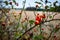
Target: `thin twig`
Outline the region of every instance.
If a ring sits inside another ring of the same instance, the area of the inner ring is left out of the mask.
[[[18,37],[17,40],[20,40],[18,39],[22,38],[23,34],[24,35],[29,31],[36,27],[38,25],[35,25],[22,34],[22,36]],[[60,19],[51,19],[53,20],[44,21],[42,24],[46,22],[54,21],[59,20],[60,22]]]
[[[16,39],[19,40],[21,38],[22,38],[23,34],[24,35],[29,31],[36,27],[38,25],[35,25],[22,34],[22,36],[21,36],[18,38]]]
[[[47,40],[49,40],[54,30],[52,31],[51,32]]]

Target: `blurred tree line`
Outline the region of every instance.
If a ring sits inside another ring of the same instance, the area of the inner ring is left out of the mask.
[[[60,6],[55,6],[57,7],[50,7],[50,10],[48,11],[59,12],[60,12]]]
[[[40,0],[41,2],[36,2],[38,1],[34,2],[38,4],[42,6],[38,6],[38,8],[34,7],[27,7],[26,10],[33,11],[47,11],[56,12],[60,12],[60,4],[57,0],[54,2],[53,1],[53,5],[51,2],[47,0],[43,1],[44,0]],[[43,4],[42,4],[42,1],[45,5],[45,8],[40,8],[44,6]],[[49,6],[46,4],[50,3],[50,5]],[[59,5],[57,5],[58,3]]]
[[[60,1],[59,3],[57,0],[55,2],[54,1],[52,5],[52,1],[51,3],[49,0],[42,1],[44,0],[40,0],[40,2],[36,1],[35,3],[40,4],[38,5],[42,5],[37,8],[35,7],[27,7],[26,10],[32,11],[36,10],[37,11],[51,11],[56,12],[60,12]],[[14,0],[13,1],[12,3],[11,0],[6,1],[8,0],[3,1],[5,0],[0,0],[0,9],[3,8],[7,8],[5,7],[12,8],[14,7],[12,6],[17,5],[18,6],[18,3]],[[45,5],[45,9],[40,8],[44,6],[43,4],[44,2]],[[49,2],[50,5],[49,6],[47,5]],[[58,3],[59,5],[57,5]],[[14,2],[14,5],[13,4]],[[52,8],[52,6],[53,6],[53,7]],[[18,8],[18,9],[19,9],[20,8]]]

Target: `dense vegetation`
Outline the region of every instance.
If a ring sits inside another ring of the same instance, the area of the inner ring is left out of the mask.
[[[25,7],[26,6],[25,3],[26,3],[26,0],[23,1],[23,8],[20,11],[16,12],[17,10],[14,9],[14,7],[13,7],[15,5],[18,6],[18,3],[16,2],[16,0],[12,0],[12,3],[11,0],[8,1],[7,0],[4,1],[0,1],[0,3],[1,5],[0,5],[0,40],[60,40],[60,17],[58,15],[60,15],[60,5],[58,6],[56,5],[57,2],[59,4],[59,2],[58,1],[53,2],[53,4],[51,4],[51,2],[47,0],[44,1],[43,0],[40,0],[40,2],[38,2],[37,1],[35,3],[40,4],[42,6],[36,5],[35,7],[29,7],[25,9]],[[44,6],[41,2],[45,3],[45,7],[43,9],[40,8]],[[31,14],[30,17],[29,14],[27,15],[27,12],[25,10],[29,10],[30,12],[28,12],[29,13]],[[48,6],[48,5],[46,5],[47,3],[50,3],[51,5]],[[10,5],[10,7],[6,8],[6,6]],[[31,9],[33,14],[31,14]],[[5,5],[3,6],[3,4],[2,3],[4,3]],[[42,11],[42,13],[40,13],[40,11]],[[49,12],[49,11],[52,11],[52,12]],[[56,16],[58,16],[57,19]],[[25,16],[22,15],[24,14]],[[51,5],[53,5],[53,7]],[[32,19],[34,17],[34,19]],[[15,4],[13,5],[13,4]],[[11,10],[13,10],[11,11]],[[44,12],[44,11],[46,11]],[[38,12],[39,11],[39,12]],[[23,17],[23,18],[22,17]],[[31,18],[31,19],[30,19]]]

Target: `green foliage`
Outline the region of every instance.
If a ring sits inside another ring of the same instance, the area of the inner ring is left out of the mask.
[[[35,35],[33,35],[33,33],[31,34],[31,33],[28,33],[28,31],[32,30],[36,25],[34,25],[34,23],[35,21],[34,20],[28,20],[28,21],[26,21],[23,23],[20,22],[20,19],[21,19],[21,14],[18,21],[17,21],[18,24],[16,26],[13,26],[13,27],[16,27],[16,31],[14,32],[14,36],[15,38],[18,38],[23,35],[23,36],[27,33],[29,34],[29,36],[25,36],[27,38],[31,36],[32,39],[32,36],[34,36],[34,40],[43,40],[44,37],[43,36],[41,33],[44,33],[41,31],[41,27],[45,27],[40,24],[40,29],[37,32],[39,33],[40,32],[40,35],[37,35],[35,36]],[[57,6],[55,5],[57,3],[57,1],[54,4],[55,7],[50,7],[50,11],[59,11],[60,10],[60,6]],[[54,29],[53,31],[58,32],[58,31],[60,28]],[[23,30],[20,30],[18,31],[18,29],[19,27],[22,27]],[[46,5],[45,8],[47,10],[49,8],[49,6]],[[8,1],[3,2],[7,5],[8,5]],[[51,24],[49,26],[52,28],[55,27]],[[41,4],[41,2],[37,2],[37,1],[34,3]],[[27,24],[31,24],[31,25],[33,24],[34,26],[32,27]],[[23,5],[23,10],[21,11],[22,14],[22,11],[24,10],[25,5]],[[53,18],[53,16],[48,16],[49,18]],[[48,3],[48,0],[45,1],[45,3]],[[8,28],[10,26],[7,22]],[[29,30],[27,26],[31,27]],[[12,1],[15,3],[16,2],[15,0]],[[24,4],[25,4],[26,1],[24,1]],[[0,28],[2,29],[0,24]],[[2,30],[0,30],[0,32],[2,32]],[[13,8],[13,5],[12,5],[12,8]],[[45,19],[43,19],[44,21]],[[16,32],[17,30],[18,32]],[[1,24],[1,21],[0,21]],[[37,26],[38,27],[39,25]],[[43,2],[42,0],[41,0]],[[14,20],[16,20],[14,19]],[[4,20],[4,21],[6,21]],[[49,22],[51,22],[49,21]],[[23,25],[23,27],[22,26]],[[25,29],[27,29],[25,30]],[[42,10],[42,9],[41,9]],[[6,12],[6,11],[5,11]],[[7,14],[8,15],[8,14]],[[21,24],[20,24],[21,23]],[[14,24],[15,25],[15,24]],[[24,27],[24,28],[23,28]],[[38,28],[37,28],[38,29]],[[9,30],[9,29],[8,29]],[[13,29],[12,29],[13,30]],[[7,30],[6,30],[7,31]],[[27,31],[26,30],[27,30]],[[26,32],[25,32],[26,31]]]
[[[50,15],[49,18],[53,18],[54,17]]]
[[[13,0],[14,3],[17,3],[15,2],[17,1]]]
[[[8,1],[4,1],[5,4],[8,5]]]
[[[37,2],[37,1],[34,3],[41,4],[41,2]]]
[[[36,21],[33,20],[29,20],[29,23],[32,24]]]
[[[42,2],[43,2],[43,0],[39,0]]]
[[[55,7],[57,2],[58,4],[58,1],[55,1],[53,4]]]
[[[57,7],[50,7],[50,10],[48,11],[59,12],[60,12],[60,6],[55,6]]]
[[[16,32],[14,35],[15,38],[17,38],[22,35],[22,33]]]
[[[16,27],[17,30],[21,25],[19,22]]]
[[[54,31],[55,33],[59,31],[60,29],[60,28],[58,28],[54,29]]]
[[[57,2],[59,4],[57,0],[55,2],[53,2],[53,4],[51,4],[51,2],[47,0],[45,0],[45,2],[43,2],[43,0],[40,0],[41,2],[37,2],[37,1],[35,3],[40,4],[42,8],[44,5],[43,3],[47,4],[50,3],[50,5],[49,6],[47,5],[46,5],[44,10],[41,10],[44,11],[45,10],[45,11],[60,12],[60,5],[58,6],[56,5]],[[52,7],[52,5],[54,6]],[[50,8],[48,9],[48,8]],[[42,2],[43,2],[43,3]],[[43,6],[42,5],[43,5]]]
[[[34,37],[34,40],[42,40],[44,38],[43,35],[38,35]]]
[[[46,11],[49,7],[50,6],[45,6]]]

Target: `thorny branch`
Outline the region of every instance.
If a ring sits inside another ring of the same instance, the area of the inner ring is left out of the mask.
[[[29,31],[36,27],[38,25],[35,25],[29,29],[22,34],[22,36],[18,37],[17,40],[20,40],[18,39],[22,38],[23,34],[24,35]],[[44,21],[41,23],[40,24],[40,25],[47,22],[59,20],[60,22],[60,19],[51,19],[53,20]],[[50,33],[50,35],[51,35],[51,34]]]

